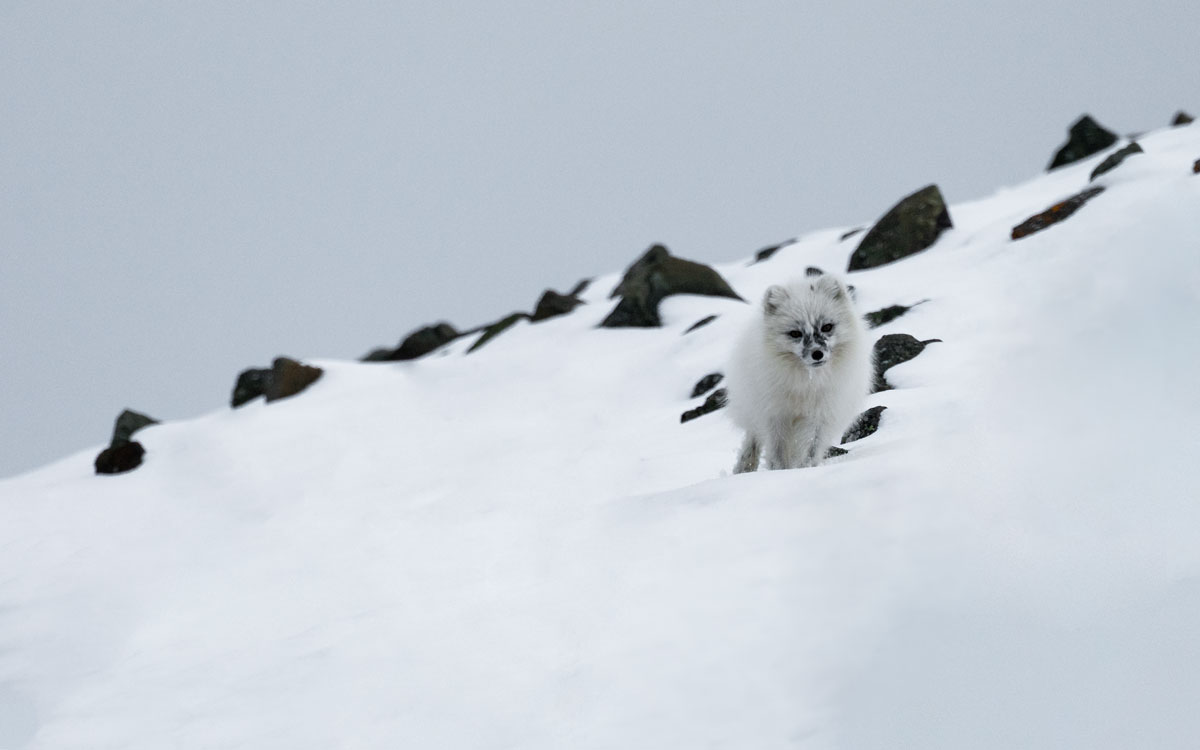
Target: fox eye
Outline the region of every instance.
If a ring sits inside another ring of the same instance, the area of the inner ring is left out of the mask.
[[[833,330],[834,326],[832,323],[827,323],[822,325],[820,329],[822,333],[829,333]]]
[[[787,335],[794,339],[800,339],[803,333],[799,330],[794,329],[789,331]]]

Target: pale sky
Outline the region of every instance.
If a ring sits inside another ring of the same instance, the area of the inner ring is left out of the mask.
[[[544,287],[566,290],[581,278],[620,270],[655,241],[690,259],[723,263],[809,230],[873,221],[900,196],[936,181],[950,203],[981,197],[1043,171],[1072,121],[1086,111],[1120,134],[1163,127],[1179,108],[1199,115],[1200,4],[1180,0],[1128,5],[1060,2],[965,3],[627,2],[309,3],[8,2],[0,8],[0,476],[12,475],[108,440],[115,416],[126,406],[168,421],[226,408],[237,372],[284,354],[300,358],[354,358],[441,318],[463,329],[532,307]]]

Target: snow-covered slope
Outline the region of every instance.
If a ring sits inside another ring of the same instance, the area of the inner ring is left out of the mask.
[[[469,338],[418,361],[380,365],[316,360],[326,374],[299,397],[142,429],[147,462],[131,474],[95,477],[91,450],[0,485],[0,741],[1,748],[1053,748],[1193,748],[1200,739],[1200,439],[1196,438],[1200,320],[1200,127],[1188,126],[1146,135],[1141,154],[1097,180],[1110,188],[1065,222],[1014,243],[1012,226],[1083,187],[1101,155],[975,202],[950,206],[954,226],[927,252],[853,276],[862,310],[929,300],[879,330],[943,340],[887,374],[895,389],[870,397],[887,407],[880,430],[820,468],[728,476],[739,438],[722,411],[680,425],[695,380],[718,369],[750,306],[707,296],[667,298],[662,329],[598,329],[617,275],[595,280],[574,314],[513,328],[468,357]],[[840,271],[854,247],[841,228],[810,234],[763,263],[716,266],[745,299],[813,265]],[[714,313],[716,321],[684,336],[691,323]]]

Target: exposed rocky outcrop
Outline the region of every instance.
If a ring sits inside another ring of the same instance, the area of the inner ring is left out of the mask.
[[[1093,171],[1090,176],[1089,180],[1094,180],[1098,177],[1114,169],[1124,162],[1128,157],[1137,154],[1143,153],[1143,148],[1135,141],[1107,156]]]
[[[532,322],[538,322],[570,313],[584,302],[578,297],[590,283],[590,279],[585,279],[578,284],[571,291],[564,295],[550,289],[546,290],[537,303],[533,312],[529,318]]]
[[[719,372],[715,372],[707,375],[700,379],[695,385],[692,391],[691,397],[696,398],[701,396],[716,387],[724,378],[723,374]]]
[[[921,251],[932,245],[945,230],[953,226],[949,213],[939,188],[935,185],[929,185],[903,199],[889,210],[867,233],[850,258],[848,270],[853,271],[871,268],[887,264]]]
[[[870,328],[876,328],[886,324],[895,319],[900,317],[917,305],[922,304],[926,299],[909,306],[896,304],[868,313],[863,316]]]
[[[377,362],[413,360],[434,351],[464,334],[459,332],[449,322],[442,321],[437,323],[417,329],[409,334],[393,349],[376,349],[364,357],[363,361]]]
[[[133,470],[142,463],[146,451],[141,444],[132,440],[133,434],[146,426],[159,423],[158,421],[144,414],[126,409],[115,420],[113,432],[109,446],[99,453],[94,462],[94,466],[96,474],[117,474]]]
[[[1052,206],[1044,211],[1029,218],[1012,229],[1011,237],[1014,240],[1018,240],[1040,231],[1064,220],[1073,214],[1086,203],[1104,191],[1103,187],[1096,186],[1084,190]]]
[[[240,373],[235,384],[231,400],[231,407],[236,408],[259,396],[264,396],[267,402],[277,401],[300,393],[319,378],[324,371],[320,368],[304,364],[286,357],[275,358],[271,369],[251,368]]]
[[[468,354],[481,348],[520,320],[527,320],[531,318],[528,314],[520,312],[515,312],[485,327],[482,334],[471,346],[467,351]]]
[[[797,238],[791,238],[781,243],[762,248],[756,252],[753,260],[750,265],[758,263],[769,259],[782,248],[789,246],[798,242]]]
[[[108,447],[101,452],[94,461],[94,466],[96,474],[118,474],[131,471],[142,464],[145,453],[144,447],[138,442],[130,441],[120,445]]]
[[[841,440],[842,444],[853,442],[873,434],[878,430],[882,412],[888,407],[880,405],[868,409],[859,415],[843,435]]]
[[[1067,141],[1055,154],[1048,168],[1050,170],[1076,162],[1106,149],[1115,144],[1118,139],[1117,135],[1098,124],[1091,116],[1085,114],[1070,127]]]
[[[718,410],[724,407],[727,402],[727,396],[726,389],[722,388],[712,392],[704,402],[699,406],[684,412],[681,416],[681,423],[685,423],[704,415]]]
[[[741,299],[718,273],[708,266],[672,256],[663,245],[654,245],[627,269],[621,281],[610,294],[610,298],[620,297],[620,301],[600,325],[604,327],[658,327],[662,325],[657,308],[662,299],[673,294],[696,294]]]
[[[1179,110],[1175,115],[1171,123],[1172,126],[1181,126],[1190,124],[1194,121],[1194,117],[1185,111]]]
[[[928,344],[941,341],[937,339],[921,341],[908,334],[889,334],[880,338],[874,345],[875,361],[875,378],[873,388],[873,393],[893,389],[884,376],[886,371],[897,365],[912,359],[921,353]]]
[[[264,394],[268,403],[296,395],[304,390],[323,374],[323,370],[317,367],[303,364],[295,360],[285,357],[279,357],[274,360],[270,376],[267,382]]]

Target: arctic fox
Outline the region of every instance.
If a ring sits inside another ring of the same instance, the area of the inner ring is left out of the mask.
[[[816,466],[821,462],[828,447],[834,444],[858,413],[873,381],[873,350],[867,340],[865,327],[843,282],[832,276],[810,268],[807,277],[767,289],[759,312],[738,341],[726,371],[730,417],[747,432],[733,473],[756,471],[761,451],[765,450],[768,470]]]

